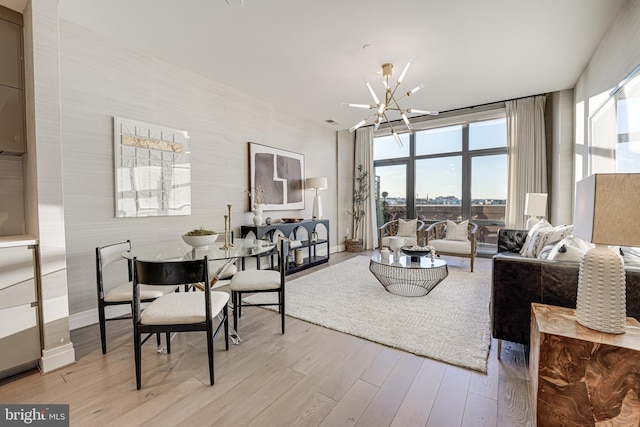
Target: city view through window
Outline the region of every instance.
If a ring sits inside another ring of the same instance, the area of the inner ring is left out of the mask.
[[[428,223],[449,219],[456,221],[468,219],[479,226],[478,241],[480,246],[489,249],[495,248],[498,229],[504,225],[507,191],[506,123],[504,117],[495,118],[401,134],[404,146],[400,148],[392,136],[374,137],[374,161],[376,184],[377,220],[379,226],[393,219],[417,218]]]

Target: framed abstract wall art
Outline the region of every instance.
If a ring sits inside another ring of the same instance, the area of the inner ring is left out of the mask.
[[[250,189],[254,196],[257,189],[260,193],[264,210],[301,210],[305,208],[304,191],[304,155],[302,154],[249,142],[249,157]],[[257,203],[253,199],[251,203]]]

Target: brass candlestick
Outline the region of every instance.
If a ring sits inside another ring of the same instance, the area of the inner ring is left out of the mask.
[[[225,243],[222,249],[229,249],[234,246],[232,242],[231,241],[231,206],[229,203],[227,206],[228,210],[228,214],[224,215],[225,223],[225,228],[224,232],[225,236]]]

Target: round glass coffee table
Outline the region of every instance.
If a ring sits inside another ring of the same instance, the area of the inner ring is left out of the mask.
[[[410,257],[405,255],[401,255],[396,258],[392,253],[388,260],[383,261],[381,256],[378,252],[370,258],[370,263],[369,268],[372,273],[388,292],[396,295],[412,297],[425,296],[448,275],[448,269],[446,261],[437,259],[432,262],[429,256],[420,257],[418,262],[412,262]]]

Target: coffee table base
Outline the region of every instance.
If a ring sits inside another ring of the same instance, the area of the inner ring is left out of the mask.
[[[372,260],[369,267],[370,271],[389,293],[396,295],[408,297],[421,297],[426,295],[440,283],[448,274],[448,269],[446,263],[442,262],[440,265],[429,268],[420,268],[418,263],[416,268],[399,267],[392,264],[381,264]]]

